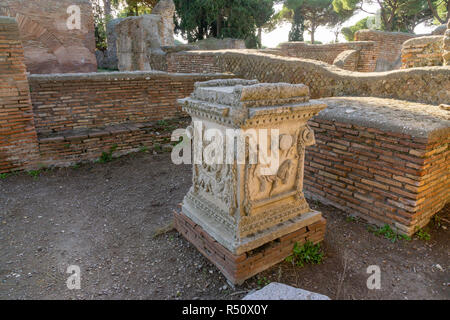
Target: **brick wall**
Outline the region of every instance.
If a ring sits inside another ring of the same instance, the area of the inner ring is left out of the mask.
[[[377,57],[375,50],[375,42],[371,41],[355,41],[346,43],[326,44],[322,45],[318,44],[313,45],[302,42],[288,42],[280,44],[280,51],[286,56],[307,59],[311,59],[333,64],[340,53],[350,50],[356,50],[358,53],[358,59],[355,71],[364,72],[370,72],[375,70]]]
[[[20,40],[18,28],[15,20],[10,18],[0,17],[0,173],[20,169],[29,168],[38,155],[38,151],[36,133],[34,129],[33,116],[30,98],[23,53],[23,48]]]
[[[369,71],[375,71],[377,72],[398,69],[401,67],[401,50],[404,42],[418,36],[414,34],[395,32],[385,32],[373,30],[360,30],[355,33],[355,41],[372,41],[375,43],[372,54],[376,55],[376,64],[374,69],[371,64]]]
[[[51,73],[84,72],[97,72],[97,64],[95,54],[95,36],[93,12],[91,2],[86,0],[0,0],[0,16],[8,16],[16,19],[19,27],[21,40],[24,47],[25,57],[25,62],[28,72],[42,74]],[[80,10],[80,28],[69,29],[68,22],[70,16],[67,12],[71,5],[76,5]]]
[[[450,201],[450,121],[446,120],[445,111],[435,111],[434,117],[430,116],[438,107],[410,104],[394,100],[363,98],[347,98],[337,99],[331,98],[322,100],[330,106],[309,122],[315,133],[317,144],[308,148],[306,153],[304,187],[306,195],[337,207],[348,213],[360,216],[379,225],[390,224],[401,232],[410,235],[428,223],[431,217]],[[415,122],[405,114],[409,112],[420,114],[423,120]],[[370,113],[372,119],[365,121],[357,117]],[[351,111],[357,114],[353,117],[344,114]],[[384,112],[384,123],[380,121]],[[425,109],[431,109],[429,114]]]
[[[339,96],[368,96],[420,102],[437,105],[450,102],[450,67],[425,67],[406,70],[397,70],[381,73],[363,73],[346,71],[322,62],[279,56],[248,50],[219,50],[217,51],[199,51],[181,52],[172,56],[170,70],[174,72],[191,70],[197,72],[229,72],[240,78],[251,79],[272,83],[276,82],[301,83],[309,86],[312,98]],[[190,61],[196,61],[195,65]]]
[[[174,74],[159,72],[115,72],[109,73],[65,75],[31,75],[29,78],[36,129],[39,134],[46,134],[76,129],[85,129],[130,122],[135,123],[141,123],[163,119],[173,118],[181,115],[181,109],[176,100],[188,96],[193,90],[195,82],[226,77],[226,75]]]
[[[167,55],[167,72],[190,73],[217,73],[222,72],[220,66],[217,65],[215,55],[199,55],[194,52],[187,51],[183,52],[180,52]]]
[[[150,148],[156,145],[162,146],[170,142],[170,135],[173,129],[182,126],[174,119],[184,115],[176,99],[187,97],[193,90],[195,82],[230,77],[230,75],[208,74],[174,74],[154,72],[120,72],[89,74],[51,75],[35,75],[29,76],[33,109],[35,117],[35,124],[38,135],[40,156],[38,160],[38,165],[49,166],[67,166],[78,162],[91,161],[99,158],[103,152],[108,152],[114,147],[114,156],[135,152],[144,147]],[[164,126],[159,125],[158,120],[168,119],[168,124]]]
[[[409,40],[404,43],[402,49],[402,69],[410,68],[428,66],[443,66],[443,49],[442,45],[443,41],[443,36],[436,35],[438,36],[431,36],[421,37]]]

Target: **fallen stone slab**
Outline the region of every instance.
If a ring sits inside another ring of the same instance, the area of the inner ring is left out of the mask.
[[[241,300],[332,300],[327,296],[320,294],[297,288],[280,283],[274,282],[255,292],[249,294]]]

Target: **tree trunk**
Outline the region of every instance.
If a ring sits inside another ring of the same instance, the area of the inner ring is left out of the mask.
[[[436,9],[434,7],[431,1],[432,0],[427,0],[428,4],[429,7],[432,12],[433,16],[442,24],[446,23],[442,20],[439,16]],[[449,0],[447,7],[450,5],[450,1]],[[448,13],[447,14],[448,16]]]
[[[446,21],[444,21],[444,23],[448,23],[448,22],[450,19],[450,0],[448,0],[447,5],[447,12]]]
[[[217,17],[217,23],[216,21],[217,27],[216,26],[217,33],[216,37],[219,38],[221,38],[221,30],[222,26],[223,16],[222,10],[220,10]]]
[[[262,47],[262,29],[260,26],[258,29],[258,48],[261,49]]]
[[[107,18],[112,16],[112,13],[111,4],[110,0],[103,0],[105,16],[105,19],[107,19]]]

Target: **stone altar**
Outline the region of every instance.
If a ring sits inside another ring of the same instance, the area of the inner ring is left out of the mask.
[[[178,230],[215,264],[232,283],[239,283],[289,256],[295,242],[322,241],[325,230],[325,221],[319,212],[311,210],[303,194],[303,172],[305,148],[315,143],[314,134],[307,121],[326,107],[323,103],[309,99],[309,89],[306,85],[285,83],[269,84],[259,83],[255,80],[228,79],[197,83],[191,97],[179,101],[193,120],[194,153],[197,146],[207,149],[210,145],[199,139],[211,129],[225,138],[219,141],[231,142],[232,147],[242,142],[242,148],[236,147],[230,154],[222,143],[223,154],[216,152],[221,163],[208,163],[205,159],[193,164],[193,185],[184,199],[181,213],[175,213],[175,224]],[[230,130],[235,130],[235,138],[228,140]],[[265,138],[270,142],[263,144]]]

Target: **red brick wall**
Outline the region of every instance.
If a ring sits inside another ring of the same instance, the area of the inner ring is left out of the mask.
[[[22,169],[31,167],[34,160],[37,156],[38,151],[36,133],[34,126],[29,90],[24,61],[23,47],[20,40],[18,28],[15,19],[0,17],[0,173],[9,171]]]
[[[99,158],[103,152],[109,152],[111,147],[115,147],[114,156],[135,152],[144,147],[151,148],[157,144],[161,146],[169,142],[172,129],[166,132],[164,127],[158,128],[157,120],[177,118],[184,115],[177,100],[189,96],[193,90],[195,82],[230,77],[232,75],[204,74],[174,74],[159,72],[115,72],[111,73],[64,75],[30,75],[31,96],[39,140],[40,164],[46,166],[65,166],[80,162],[91,161]],[[174,128],[186,125],[169,125]]]
[[[186,52],[175,53],[167,55],[167,72],[190,73],[218,73],[223,72],[216,62],[216,58],[214,54],[208,55],[201,55],[185,51]]]
[[[344,96],[367,96],[419,102],[436,105],[450,102],[450,69],[442,67],[417,68],[409,70],[396,70],[385,73],[362,73],[345,71],[321,62],[279,56],[248,50],[222,50],[218,51],[201,51],[181,52],[173,56],[171,71],[180,71],[189,68],[196,72],[209,72],[213,70],[233,73],[235,77],[247,79],[256,79],[261,82],[274,83],[278,82],[299,83],[307,85],[310,89],[311,98],[335,97]],[[195,59],[196,63],[191,63]]]
[[[354,214],[381,225],[392,224],[402,232],[410,235],[428,223],[431,217],[450,201],[450,136],[429,140],[402,134],[321,119],[320,114],[308,123],[314,130],[317,144],[308,148],[305,159],[305,173],[304,188],[308,196],[333,205],[349,213]]]
[[[355,42],[328,44],[319,44],[313,45],[302,42],[287,42],[280,45],[280,50],[285,56],[316,60],[332,64],[341,52],[349,50],[355,50],[359,51],[359,57],[356,69],[356,71],[363,72],[370,72],[375,70],[377,55],[376,57],[375,42],[369,41],[355,41]]]
[[[33,75],[29,77],[36,128],[39,134],[45,134],[75,129],[92,128],[129,122],[140,123],[176,117],[182,114],[177,99],[189,96],[193,90],[195,82],[227,77],[226,75],[172,74],[157,72],[115,72],[109,73],[66,75]]]
[[[373,30],[361,30],[356,32],[355,37],[355,41],[373,41],[375,44],[373,49],[373,53],[376,57],[376,64],[371,66],[372,69],[367,71],[385,71],[397,69],[401,68],[401,52],[403,43],[408,40],[418,36],[413,34],[397,32],[385,32]]]

